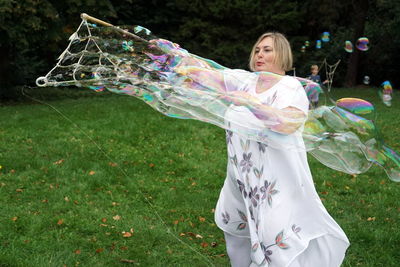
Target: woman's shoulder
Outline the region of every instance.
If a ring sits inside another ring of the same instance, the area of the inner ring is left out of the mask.
[[[286,85],[284,86],[289,89],[296,90],[302,89],[302,86],[299,80],[292,76],[283,76],[283,77],[280,82],[282,85]]]

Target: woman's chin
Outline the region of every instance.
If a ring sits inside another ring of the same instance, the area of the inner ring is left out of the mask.
[[[255,70],[258,72],[267,72],[269,71],[265,68],[261,66],[262,67],[258,67],[256,66]]]

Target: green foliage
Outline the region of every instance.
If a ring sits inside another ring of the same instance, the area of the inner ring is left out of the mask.
[[[33,85],[36,78],[48,72],[55,63],[57,56],[65,49],[69,35],[77,28],[80,22],[80,13],[84,12],[117,25],[131,24],[144,26],[152,30],[156,36],[174,41],[195,54],[212,59],[230,68],[247,68],[249,51],[258,36],[267,31],[279,31],[285,34],[291,43],[295,56],[295,65],[298,75],[303,76],[308,75],[310,64],[320,64],[325,57],[331,63],[342,60],[335,76],[335,85],[344,83],[350,55],[343,50],[345,39],[354,42],[355,16],[359,11],[355,1],[339,0],[335,1],[321,0],[294,1],[228,0],[196,0],[192,1],[178,0],[165,1],[161,0],[74,0],[70,1],[30,0],[1,0],[0,8],[0,99],[14,96],[13,85]],[[383,80],[391,80],[395,88],[400,82],[400,76],[397,75],[400,59],[397,51],[400,44],[400,19],[397,15],[400,11],[400,2],[391,0],[369,0],[369,8],[365,28],[365,35],[370,39],[371,47],[369,51],[361,53],[357,81],[361,82],[363,75],[369,75],[373,84],[379,86]],[[330,31],[332,42],[324,43],[321,50],[314,49],[315,42],[323,31]],[[305,54],[299,50],[306,40],[311,41],[311,47]]]

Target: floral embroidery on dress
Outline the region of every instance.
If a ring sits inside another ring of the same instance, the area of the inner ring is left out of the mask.
[[[294,232],[296,236],[300,239],[301,239],[300,235],[298,234],[301,230],[301,228],[296,226],[297,225],[293,224],[292,227],[293,234]]]
[[[229,130],[226,130],[226,141],[227,145],[232,144],[232,140],[233,132]]]
[[[272,196],[280,192],[274,188],[276,184],[276,181],[274,181],[271,183],[269,183],[266,179],[264,182],[264,187],[263,185],[260,189],[260,193],[261,191],[262,193],[261,199],[263,200],[267,198],[269,206],[271,207],[272,205]]]
[[[276,246],[280,248],[281,249],[289,249],[290,247],[288,244],[283,242],[284,241],[288,239],[288,237],[286,238],[284,238],[284,230],[280,231],[275,238],[275,243],[271,244],[267,246],[264,245],[263,242],[260,242],[260,245],[266,261],[270,264],[272,261],[271,255],[273,254],[272,250],[268,249],[271,247]],[[293,225],[292,228],[293,230]]]
[[[260,170],[258,168],[254,167],[253,166],[253,171],[256,177],[260,179],[262,177],[263,173],[263,165]]]
[[[253,221],[255,221],[254,213],[252,205],[250,205],[248,209],[249,209],[250,216]]]
[[[230,157],[231,162],[237,167],[238,163],[238,161],[236,155],[236,154],[232,157]]]
[[[258,143],[258,147],[260,152],[265,153],[266,147],[267,147],[269,146],[265,144],[260,142],[256,142]]]
[[[252,152],[248,153],[243,153],[243,158],[240,163],[240,165],[242,168],[242,172],[246,172],[245,171],[248,173],[250,172],[252,165],[253,167],[253,162],[251,160]]]
[[[256,185],[254,188],[252,188],[250,187],[249,197],[253,206],[256,207],[257,207],[258,202],[260,198],[259,194],[258,193],[258,189]]]
[[[242,223],[241,221],[237,227],[237,230],[242,230],[246,228],[247,224],[248,220],[247,222],[247,217],[244,212],[241,211],[237,209],[240,219],[241,217]]]
[[[237,180],[238,186],[241,193],[243,194],[244,198],[248,197],[247,196],[247,193],[245,189],[245,185],[238,179]]]
[[[222,213],[223,221],[223,223],[228,224],[230,219],[230,217],[228,213],[229,212],[224,212],[226,213]]]
[[[241,140],[240,138],[240,143],[242,148],[246,153],[249,148],[250,146],[250,140],[245,140],[245,143],[242,138]]]

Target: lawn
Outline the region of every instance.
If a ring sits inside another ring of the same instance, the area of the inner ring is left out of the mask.
[[[214,225],[213,212],[225,176],[226,160],[225,133],[220,128],[193,120],[180,120],[167,117],[153,110],[142,102],[132,97],[68,89],[30,89],[27,93],[45,101],[45,103],[30,101],[20,104],[0,106],[0,199],[1,205],[0,230],[0,266],[229,266],[222,232]],[[344,230],[351,243],[343,266],[400,266],[400,203],[400,184],[390,181],[380,167],[373,167],[365,174],[354,176],[331,170],[310,157],[309,161],[316,187],[326,208]],[[376,103],[376,122],[387,144],[400,152],[400,104],[397,91],[391,108],[382,104],[373,88],[341,89],[332,90],[333,98],[356,96]]]

